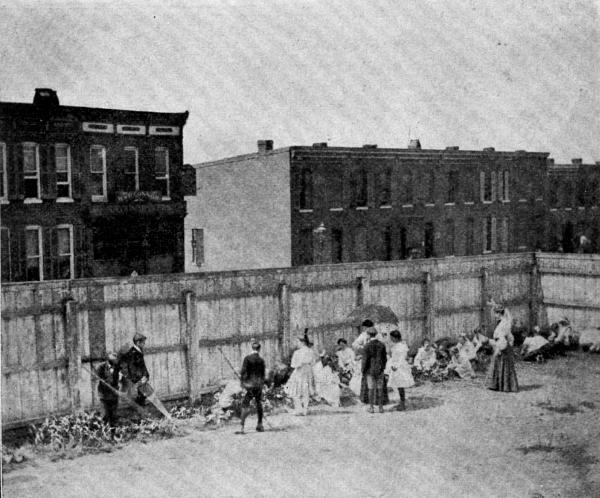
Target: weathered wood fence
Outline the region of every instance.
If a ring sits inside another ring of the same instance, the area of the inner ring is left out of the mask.
[[[521,253],[517,254],[423,260],[346,264],[267,270],[8,284],[2,286],[2,423],[8,427],[48,415],[97,405],[95,384],[88,371],[109,351],[116,351],[129,344],[136,330],[148,336],[146,358],[152,381],[162,399],[186,397],[196,398],[223,379],[234,377],[220,350],[237,366],[248,351],[251,337],[263,343],[262,353],[270,365],[290,353],[294,337],[308,326],[317,348],[333,349],[338,337],[354,338],[357,332],[347,320],[348,314],[359,304],[371,302],[390,306],[400,318],[399,329],[410,344],[427,337],[435,338],[467,331],[489,320],[485,302],[491,297],[510,306],[513,315],[527,324],[538,322],[542,308],[540,284],[552,277],[539,271],[558,267],[561,256]],[[588,264],[598,278],[600,261],[588,258]],[[565,273],[578,265],[575,257]],[[578,293],[573,299],[584,299]]]

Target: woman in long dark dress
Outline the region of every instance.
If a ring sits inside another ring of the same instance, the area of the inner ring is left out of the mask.
[[[513,348],[514,340],[511,330],[512,322],[510,314],[504,307],[495,305],[494,310],[494,314],[497,324],[493,336],[492,342],[494,349],[487,381],[487,387],[492,390],[507,392],[518,392],[518,382],[515,369]]]

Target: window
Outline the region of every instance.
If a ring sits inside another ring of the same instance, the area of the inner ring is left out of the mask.
[[[500,223],[498,229],[498,234],[497,239],[499,243],[498,249],[502,252],[508,252],[508,237],[509,233],[508,218],[505,217],[500,220]]]
[[[480,196],[481,202],[492,202],[493,198],[492,175],[485,172],[480,172]]]
[[[57,198],[71,198],[71,168],[70,147],[65,144],[55,144],[55,161],[56,171],[57,193]]]
[[[42,242],[42,231],[40,226],[28,226],[25,231],[26,253],[26,281],[38,281],[43,280],[43,265]]]
[[[332,263],[341,263],[343,260],[343,230],[340,228],[333,228],[331,232],[331,259]]]
[[[305,228],[300,231],[300,235],[298,261],[298,265],[308,265],[313,264],[313,232],[312,228]]]
[[[73,236],[73,230],[71,225],[60,225],[56,227],[57,245],[56,270],[55,278],[62,279],[69,279],[74,278]]]
[[[366,169],[363,167],[356,172],[356,176],[354,182],[353,190],[354,200],[354,207],[366,207],[368,204],[368,175]]]
[[[0,280],[3,282],[8,282],[12,280],[11,271],[10,248],[10,234],[9,229],[2,227],[0,229],[0,243],[1,263],[1,267]]]
[[[391,180],[392,172],[390,167],[386,167],[384,170],[379,172],[379,185],[380,205],[382,206],[391,204]]]
[[[343,207],[343,192],[344,178],[342,169],[337,167],[331,169],[328,182],[329,186],[329,197],[330,207],[335,209]]]
[[[22,147],[23,159],[24,189],[25,199],[40,199],[40,175],[39,152],[38,145],[34,143],[24,143]]]
[[[413,182],[412,173],[409,171],[402,175],[401,179],[400,192],[401,197],[400,202],[404,205],[408,205],[413,204]]]
[[[300,186],[300,209],[312,209],[313,205],[313,184],[312,171],[309,166],[304,166],[301,171]]]
[[[551,206],[556,207],[560,204],[559,193],[561,185],[559,178],[554,177],[550,184],[548,195],[548,201]]]
[[[0,143],[0,201],[5,201],[8,199],[8,195],[7,188],[8,190],[7,171],[6,144],[1,142]]]
[[[390,226],[388,226],[383,229],[382,234],[382,250],[381,259],[384,261],[392,261],[392,230]]]
[[[499,172],[498,177],[498,181],[500,186],[500,190],[499,194],[502,201],[509,201],[509,170],[502,171],[504,172]]]
[[[123,190],[129,192],[139,191],[139,177],[138,154],[137,148],[133,147],[125,147],[124,152],[124,181]]]
[[[464,202],[468,202],[473,203],[476,198],[476,189],[477,185],[476,178],[472,180],[469,175],[469,180],[465,182],[463,187],[464,189]]]
[[[446,202],[449,203],[455,203],[457,198],[458,188],[459,190],[459,177],[457,171],[452,171],[448,173],[448,186]]]
[[[92,201],[106,201],[107,197],[107,183],[106,160],[106,151],[103,146],[93,145],[90,150],[90,190]]]
[[[466,221],[466,230],[465,251],[466,255],[474,255],[474,219],[469,217]]]
[[[569,207],[572,205],[573,199],[573,188],[572,183],[570,179],[568,179],[564,182],[563,191],[562,206],[565,207]]]
[[[586,191],[586,199],[588,205],[593,206],[598,204],[599,192],[599,184],[597,179],[593,178],[589,182]]]
[[[163,200],[169,200],[170,198],[169,162],[169,158],[168,149],[161,147],[155,149],[155,182],[156,190],[160,191]]]
[[[354,234],[354,261],[365,261],[367,258],[367,229],[364,227],[356,227]]]
[[[455,227],[454,220],[448,218],[445,223],[445,255],[448,256],[454,255],[455,251]]]
[[[204,257],[204,229],[192,229],[191,234],[192,256],[192,262],[198,266],[202,266],[205,262]]]
[[[431,170],[433,171],[426,173],[426,192],[425,190],[426,198],[426,202],[431,204],[435,203],[435,171]]]
[[[484,252],[492,252],[496,250],[496,217],[488,217],[483,220],[483,234],[484,248]]]

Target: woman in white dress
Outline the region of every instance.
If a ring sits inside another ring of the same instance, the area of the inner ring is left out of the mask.
[[[399,330],[393,330],[390,334],[390,338],[392,342],[391,353],[391,357],[386,366],[386,374],[389,376],[388,381],[388,387],[397,388],[400,396],[400,404],[395,408],[401,411],[405,410],[405,389],[414,386],[414,380],[411,372],[411,368],[407,360],[408,346],[402,340]]]
[[[308,407],[311,395],[315,394],[313,370],[314,355],[313,351],[310,347],[310,341],[305,330],[304,337],[298,338],[298,349],[293,353],[290,366],[294,369],[286,385],[285,390],[286,394],[293,399],[294,406],[294,410],[297,415],[308,415]]]

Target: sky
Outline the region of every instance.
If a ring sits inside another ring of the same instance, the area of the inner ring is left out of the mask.
[[[406,147],[409,138],[419,138],[424,148],[442,148],[456,144],[462,149],[528,150],[549,152],[558,163],[581,157],[586,162],[600,161],[600,0],[465,0],[441,1],[410,0],[258,1],[86,1],[0,1],[0,101],[31,103],[36,86],[57,89],[61,104],[80,106],[191,113],[184,131],[184,161],[192,164],[255,151],[257,139],[273,139],[276,147],[327,142],[332,146],[358,146],[368,143],[386,147]]]

